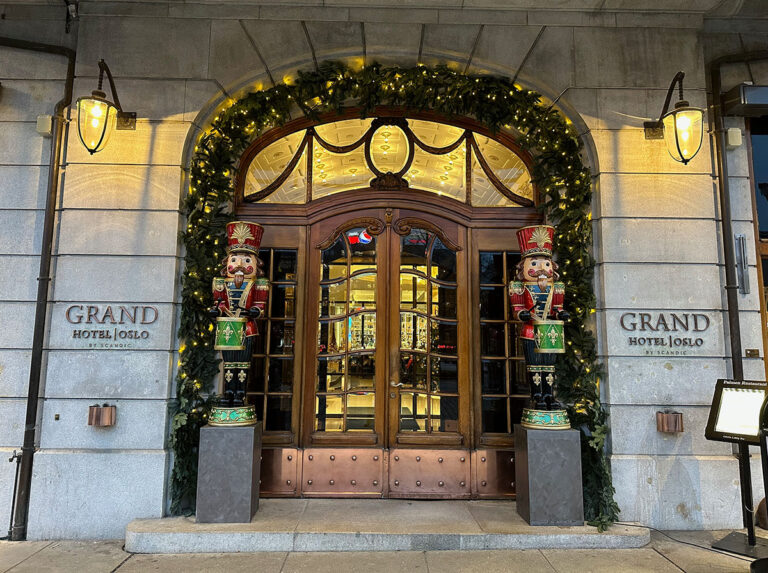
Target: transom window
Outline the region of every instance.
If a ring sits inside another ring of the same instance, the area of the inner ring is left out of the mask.
[[[302,204],[331,195],[355,189],[370,187],[377,189],[418,189],[438,194],[477,207],[531,207],[534,203],[534,194],[530,173],[522,157],[513,149],[493,138],[475,131],[440,122],[397,117],[346,119],[317,125],[288,134],[264,147],[254,156],[246,168],[243,193],[244,201],[277,204]]]

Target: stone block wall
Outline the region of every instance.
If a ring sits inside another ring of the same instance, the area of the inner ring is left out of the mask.
[[[663,528],[699,529],[740,525],[736,463],[728,446],[703,440],[703,429],[715,379],[729,375],[722,244],[712,144],[707,136],[699,155],[686,167],[671,160],[662,142],[644,140],[642,121],[658,117],[670,81],[678,70],[686,71],[686,95],[693,105],[706,107],[706,62],[719,54],[768,47],[768,37],[749,21],[706,15],[716,2],[688,2],[686,12],[650,13],[646,9],[563,11],[559,2],[499,4],[466,1],[466,8],[417,1],[407,8],[387,8],[365,0],[313,6],[272,5],[236,0],[226,3],[80,1],[80,18],[69,35],[64,33],[63,10],[55,4],[11,5],[0,23],[0,35],[70,44],[78,49],[75,97],[95,89],[98,58],[104,58],[113,70],[123,108],[138,112],[137,130],[116,132],[105,151],[90,157],[69,128],[63,160],[43,406],[40,415],[40,451],[36,457],[30,517],[30,537],[119,537],[130,518],[162,515],[166,502],[168,400],[172,396],[179,270],[184,258],[176,241],[189,147],[218,104],[246,89],[268,85],[328,57],[404,65],[446,63],[468,72],[505,74],[556,99],[582,132],[593,175],[598,337],[607,375],[602,388],[611,414],[611,454],[621,518]],[[34,134],[34,117],[51,111],[63,84],[64,62],[1,50],[0,64],[0,324],[23,325],[16,331],[0,328],[0,449],[20,447],[44,197],[48,141]],[[87,304],[152,305],[160,312],[149,343],[129,350],[90,350],[74,342],[66,308]],[[690,356],[644,356],[628,350],[618,321],[624,312],[703,312],[712,318],[706,346]],[[735,231],[754,238],[745,146],[729,153]],[[755,253],[750,247],[752,293],[741,298],[744,348],[762,348]],[[686,431],[677,437],[656,433],[654,412],[667,406],[684,412]],[[86,427],[87,407],[94,402],[117,404],[117,426],[105,430]],[[10,465],[0,464],[0,520],[10,507]],[[744,363],[749,378],[764,377],[763,358]],[[749,71],[736,65],[725,74],[730,86],[747,78]],[[756,81],[766,81],[767,66],[752,66]],[[51,512],[52,505],[69,512],[66,520]]]
[[[51,114],[55,104],[63,95],[67,61],[61,56],[20,51],[0,47],[0,326],[0,452],[0,522],[8,524],[14,480],[15,463],[7,463],[14,449],[20,450],[24,430],[34,312],[50,147],[50,140],[36,134],[36,117],[41,114]],[[33,10],[36,20],[31,20],[28,11],[21,6],[1,7],[0,35],[28,39],[73,47],[76,39],[65,35],[63,24],[63,13],[42,7]]]

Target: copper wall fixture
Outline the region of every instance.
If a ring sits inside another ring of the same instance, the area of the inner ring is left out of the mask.
[[[680,412],[673,412],[668,410],[656,412],[657,431],[664,433],[679,433],[684,431],[683,420],[683,414]]]

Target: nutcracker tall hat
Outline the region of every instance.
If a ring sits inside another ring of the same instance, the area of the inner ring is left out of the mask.
[[[517,233],[518,240],[522,257],[537,256],[543,256],[552,257],[554,232],[554,227],[545,225],[539,225],[521,228]]]
[[[228,224],[226,228],[228,239],[227,252],[245,251],[258,255],[263,233],[263,227],[256,223],[240,221],[235,221]]]

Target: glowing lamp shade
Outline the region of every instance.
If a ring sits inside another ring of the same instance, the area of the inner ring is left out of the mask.
[[[686,164],[697,154],[701,147],[703,138],[703,109],[690,107],[687,101],[682,100],[676,103],[674,110],[663,116],[664,136],[667,148],[672,158],[679,162]]]
[[[111,102],[106,99],[104,92],[94,91],[91,96],[78,98],[77,103],[77,118],[79,138],[91,155],[99,151],[105,147],[116,125],[117,109]]]

